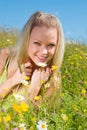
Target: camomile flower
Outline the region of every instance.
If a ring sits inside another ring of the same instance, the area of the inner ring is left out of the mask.
[[[25,124],[21,123],[19,126],[20,130],[26,130]]]
[[[46,67],[48,65],[46,63],[40,62],[39,61],[38,66],[42,67]]]
[[[29,84],[29,82],[28,81],[24,79],[24,80],[21,81],[21,83],[25,86]]]
[[[47,126],[46,122],[45,122],[41,120],[39,121],[38,122],[37,129],[40,130],[47,130]]]
[[[14,93],[13,96],[14,96],[16,100],[21,101],[23,101],[25,99],[22,95]]]

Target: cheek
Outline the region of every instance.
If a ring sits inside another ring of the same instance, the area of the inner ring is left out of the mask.
[[[35,54],[36,52],[36,48],[34,46],[30,45],[28,48],[28,55],[31,56]]]
[[[50,55],[53,56],[55,52],[55,48],[50,51]]]

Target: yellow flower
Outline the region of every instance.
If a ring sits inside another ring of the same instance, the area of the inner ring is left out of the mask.
[[[22,110],[20,106],[16,104],[14,104],[13,107],[14,110],[19,113],[22,113]]]
[[[61,114],[62,119],[65,121],[69,120],[68,119],[67,115],[65,114]]]
[[[21,102],[21,104],[19,105],[15,104],[14,103],[13,108],[16,112],[20,113],[28,111],[28,106],[25,102]]]
[[[0,117],[0,124],[2,121],[2,117]]]
[[[40,96],[35,96],[34,99],[36,101],[40,100]]]
[[[57,66],[54,66],[53,64],[52,69],[52,70],[56,70],[60,67]]]
[[[29,80],[31,78],[27,76],[24,76],[25,81],[26,80]]]
[[[11,116],[9,115],[8,115],[3,119],[7,122],[9,122],[11,120]]]
[[[86,93],[86,89],[84,88],[81,90],[82,94],[85,94]]]
[[[42,82],[39,84],[43,85],[44,83],[44,81],[40,81]]]
[[[28,111],[28,105],[24,102],[23,101],[20,105],[22,111],[24,112]]]
[[[4,99],[5,95],[5,94],[3,93],[1,94]]]

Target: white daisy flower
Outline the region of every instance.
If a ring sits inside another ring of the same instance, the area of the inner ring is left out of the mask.
[[[14,96],[16,100],[20,101],[24,101],[26,99],[21,95],[14,93],[13,96]]]
[[[38,66],[42,67],[46,67],[48,65],[46,63],[40,62],[39,61]]]
[[[21,123],[19,126],[20,130],[26,130],[25,124]]]
[[[37,129],[40,130],[47,130],[47,126],[46,122],[45,122],[41,120],[39,121],[38,122]]]
[[[7,42],[11,41],[9,40],[11,39],[7,39]]]
[[[29,84],[29,82],[28,81],[24,79],[24,80],[21,81],[21,83],[25,86]]]

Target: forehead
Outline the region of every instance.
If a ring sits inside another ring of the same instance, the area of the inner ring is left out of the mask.
[[[40,27],[37,26],[33,28],[31,32],[31,38],[33,38],[33,37],[37,39],[38,38],[42,38],[42,39],[46,38],[53,39],[57,39],[57,29],[53,27],[40,26]]]

